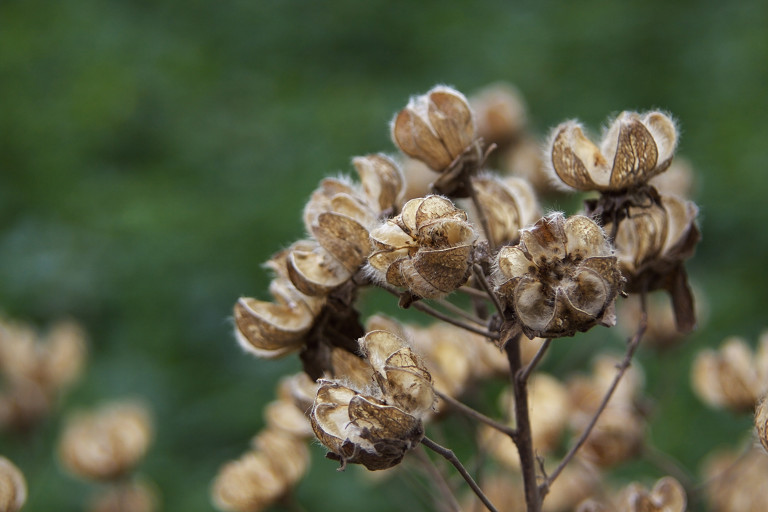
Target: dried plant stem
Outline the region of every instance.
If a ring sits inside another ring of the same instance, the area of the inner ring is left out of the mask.
[[[551,338],[547,338],[528,365],[523,369],[521,371],[519,378],[524,381],[527,381],[530,375],[539,363],[547,351],[551,344],[552,340]]]
[[[631,364],[631,360],[647,327],[647,314],[645,310],[645,301],[643,300],[643,309],[637,330],[633,336],[628,342],[624,359],[617,366],[617,372],[611,384],[605,394],[590,422],[575,443],[564,457],[556,468],[546,479],[540,486],[541,495],[545,496],[553,483],[568,463],[572,460],[576,453],[586,441],[619,384],[621,379]]]
[[[523,377],[520,343],[521,335],[517,334],[506,340],[505,347],[512,377],[512,384],[514,396],[514,404],[516,424],[515,434],[512,438],[517,448],[520,460],[525,494],[526,508],[527,512],[540,512],[542,499],[537,481],[536,468],[536,461],[533,450],[532,432],[529,414],[527,382]]]
[[[435,394],[451,406],[464,414],[485,424],[495,429],[512,437],[516,436],[516,430],[503,423],[493,419],[442,392],[435,389]]]
[[[491,512],[498,512],[497,510],[477,484],[456,456],[453,451],[438,444],[425,436],[420,442],[423,446],[432,450],[447,460],[454,466],[469,485],[478,497]]]
[[[503,308],[498,298],[492,289],[485,276],[481,266],[478,264],[473,264],[473,271],[476,279],[487,295],[487,297],[491,299],[499,315],[503,316]]]
[[[482,328],[467,324],[435,309],[428,305],[418,301],[414,301],[411,305],[413,308],[438,319],[476,334],[492,339],[498,339],[499,335]],[[394,288],[383,283],[378,285],[381,288],[394,295],[395,296],[400,297],[401,293]]]
[[[460,316],[465,319],[469,321],[477,324],[481,326],[485,326],[487,322],[484,321],[461,308],[450,302],[446,300],[442,299],[438,299],[433,301],[450,312]]]
[[[444,499],[445,508],[454,512],[460,512],[461,508],[454,494],[453,490],[441,472],[436,466],[432,459],[423,452],[417,450],[413,452],[418,459],[425,471],[439,490],[439,497]]]
[[[487,300],[489,300],[488,294],[483,291],[468,285],[464,285],[457,289],[457,291],[465,294],[473,298]]]

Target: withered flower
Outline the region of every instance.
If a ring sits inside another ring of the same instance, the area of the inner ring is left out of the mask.
[[[371,232],[370,238],[374,251],[368,259],[368,270],[374,279],[407,289],[417,297],[436,298],[451,292],[463,284],[468,278],[473,245],[476,235],[472,226],[467,220],[466,212],[455,207],[451,201],[443,197],[434,195],[408,201],[404,206],[400,215],[385,222]]]
[[[513,310],[525,334],[530,338],[571,336],[578,331],[585,331],[598,324],[611,325],[615,324],[614,301],[623,283],[616,258],[601,228],[587,217],[578,215],[566,219],[562,213],[554,213],[538,221],[535,225],[520,232],[521,242],[515,246],[504,246],[498,251],[493,279],[497,293]]]
[[[518,243],[519,230],[531,224],[540,217],[540,209],[533,190],[529,183],[524,179],[512,177],[501,178],[488,174],[472,177],[472,184],[475,189],[477,200],[484,216],[488,220],[490,243],[493,248],[505,243]]]
[[[643,186],[650,179],[666,170],[670,165],[677,142],[677,130],[671,118],[662,112],[653,111],[642,114],[631,112],[622,112],[612,123],[603,136],[599,148],[584,135],[581,125],[575,121],[568,121],[555,128],[551,137],[550,150],[552,168],[557,177],[568,186],[580,190],[594,190],[602,192],[616,192]]]
[[[736,412],[745,412],[752,411],[756,403],[768,390],[768,332],[761,336],[758,349],[754,353],[745,340],[735,337],[727,338],[718,350],[707,349],[699,352],[694,360],[691,373],[692,387],[701,400],[713,407],[730,409]]]
[[[423,364],[402,339],[387,331],[372,331],[360,340],[360,345],[372,368],[377,388],[363,394],[336,381],[322,380],[310,416],[311,423],[317,437],[330,450],[329,457],[342,462],[342,469],[346,463],[360,463],[370,470],[386,469],[399,463],[405,454],[419,443],[424,434],[421,418],[432,410],[435,400],[430,376]]]
[[[133,402],[117,402],[108,404],[92,412],[82,412],[71,417],[67,423],[59,444],[59,457],[64,466],[74,474],[88,479],[99,480],[115,480],[132,471],[145,454],[152,438],[152,426],[149,412],[143,405]]]
[[[457,197],[467,197],[464,177],[476,172],[482,160],[482,152],[476,133],[473,113],[466,98],[459,92],[446,86],[436,86],[424,95],[412,97],[406,107],[396,115],[392,123],[392,139],[402,152],[409,157],[422,161],[431,169],[442,174],[432,185],[433,189],[440,193]]]
[[[4,457],[0,456],[0,511],[5,512],[16,512],[20,510],[26,501],[27,495],[27,485],[23,474],[11,461]]]
[[[618,512],[685,512],[687,505],[687,497],[681,484],[674,478],[667,476],[657,481],[650,491],[637,483],[632,483],[621,492],[618,501]]]

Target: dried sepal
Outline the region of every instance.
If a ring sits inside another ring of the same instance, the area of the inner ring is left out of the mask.
[[[472,226],[467,220],[466,212],[455,207],[451,201],[442,197],[433,195],[408,201],[398,216],[383,223],[371,232],[371,241],[374,251],[368,259],[368,272],[375,280],[406,288],[419,297],[432,298],[439,297],[451,292],[463,284],[469,275],[470,258],[476,234]]]
[[[503,246],[497,254],[493,279],[496,291],[513,310],[524,332],[529,338],[571,336],[578,331],[584,331],[598,324],[611,325],[615,322],[613,303],[623,284],[617,261],[600,227],[587,217],[577,215],[566,220],[562,214],[554,213],[540,220],[533,226],[521,231],[521,242],[516,246]]]
[[[153,432],[150,414],[146,407],[136,402],[109,403],[91,412],[81,412],[72,416],[68,421],[59,443],[59,457],[64,466],[74,474],[87,479],[100,480],[115,480],[132,471],[145,454],[152,439]]]
[[[604,134],[599,147],[586,137],[580,124],[574,121],[566,121],[553,130],[549,147],[552,168],[556,176],[569,187],[579,190],[595,190],[603,192],[616,192],[640,187],[669,167],[677,142],[677,131],[673,121],[664,113],[654,111],[643,114],[632,112],[622,112],[612,123]]]
[[[0,456],[0,511],[7,512],[16,512],[20,510],[26,501],[27,495],[27,485],[23,473],[11,461],[4,457]]]

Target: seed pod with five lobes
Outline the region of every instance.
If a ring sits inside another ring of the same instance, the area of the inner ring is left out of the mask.
[[[612,123],[604,134],[599,148],[584,135],[581,125],[575,121],[566,121],[553,130],[549,147],[552,169],[557,178],[569,187],[585,191],[616,192],[636,188],[646,184],[650,179],[666,170],[670,165],[677,142],[677,130],[671,118],[662,112],[653,111],[645,113],[622,112]]]

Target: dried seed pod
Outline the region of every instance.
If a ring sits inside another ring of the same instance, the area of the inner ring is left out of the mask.
[[[283,377],[278,384],[278,397],[281,401],[292,402],[298,409],[307,414],[311,408],[318,390],[318,384],[309,377],[306,373],[302,371],[287,377]]]
[[[419,419],[373,397],[362,395],[351,389],[331,381],[321,381],[317,396],[310,417],[313,429],[319,440],[330,450],[329,457],[341,461],[343,468],[346,463],[360,463],[370,470],[386,469],[399,463],[407,451],[415,447],[424,435],[423,425]]]
[[[493,248],[505,243],[516,244],[519,240],[519,230],[527,226],[540,217],[540,208],[532,188],[524,179],[511,177],[501,178],[490,175],[482,175],[471,178],[482,213],[487,218],[491,233],[489,242]]]
[[[87,355],[86,337],[81,325],[71,321],[64,321],[55,325],[48,334],[44,343],[45,347],[42,373],[48,388],[58,389],[68,387],[78,379],[82,373]]]
[[[245,512],[256,512],[264,509],[274,502],[288,490],[288,486],[280,474],[276,472],[265,454],[257,452],[248,452],[239,459],[225,464],[220,470],[213,484],[211,493],[214,504],[217,508],[224,511]]]
[[[312,437],[312,430],[307,417],[304,412],[300,409],[291,401],[280,399],[271,402],[264,408],[264,414],[268,428],[275,430],[281,430],[286,432],[298,439]]]
[[[59,457],[64,466],[74,474],[87,479],[100,480],[115,480],[130,472],[144,456],[152,438],[152,429],[149,411],[142,404],[131,402],[108,404],[92,412],[82,412],[71,417],[68,422],[59,443]]]
[[[472,113],[467,100],[460,92],[446,86],[436,86],[424,95],[412,97],[405,109],[398,113],[392,123],[392,138],[401,151],[410,157],[420,160],[437,172],[443,171],[475,141],[475,127]]]
[[[685,512],[687,505],[687,500],[685,492],[681,484],[674,478],[667,476],[657,481],[652,490],[649,491],[637,483],[630,484],[621,493],[618,502],[618,512]]]
[[[436,400],[432,384],[432,378],[421,360],[411,349],[404,340],[387,331],[373,331],[366,334],[360,341],[361,350],[367,357],[374,371],[374,375],[384,395],[386,402],[397,407],[407,413],[421,418],[432,411]]]
[[[568,186],[580,190],[594,190],[604,192],[615,192],[636,188],[645,184],[653,177],[665,171],[670,165],[677,142],[677,130],[671,118],[664,113],[653,111],[648,113],[623,112],[615,119],[604,134],[599,148],[584,135],[581,125],[574,121],[567,121],[554,129],[549,147],[552,168],[556,176]]]
[[[601,228],[587,217],[576,215],[566,220],[562,213],[554,213],[538,221],[533,227],[521,230],[521,243],[516,246],[504,246],[498,252],[493,280],[497,293],[513,310],[524,332],[529,338],[571,336],[578,331],[585,331],[598,324],[611,325],[615,324],[614,301],[623,283],[617,261]]]
[[[309,452],[303,439],[295,437],[290,433],[281,429],[267,428],[259,433],[252,441],[252,446],[255,451],[265,454],[273,470],[287,486],[291,486],[300,480],[307,470],[309,463]]]
[[[87,508],[87,512],[153,512],[159,509],[156,490],[152,486],[145,482],[140,480],[123,483],[109,488],[99,494],[91,500]]]
[[[727,408],[736,412],[745,412],[752,411],[758,399],[767,391],[765,380],[761,380],[761,375],[755,361],[755,356],[744,339],[733,337],[725,340],[719,350],[704,350],[698,353],[693,363],[691,374],[692,385],[693,389],[702,401],[715,408]]]
[[[768,394],[761,399],[756,408],[754,421],[758,438],[765,450],[768,452]]]
[[[27,488],[26,481],[22,472],[9,460],[4,457],[0,456],[0,511],[5,512],[16,512],[20,510],[26,501],[27,495]]]
[[[469,103],[475,114],[478,136],[482,138],[488,143],[494,143],[503,149],[517,139],[525,128],[527,121],[526,107],[519,91],[509,83],[494,83],[472,95],[469,99]]]
[[[352,272],[348,270],[327,251],[315,241],[300,241],[289,248],[287,260],[288,275],[292,284],[302,293],[309,296],[318,297],[326,295],[346,281],[352,276]]]
[[[385,222],[371,232],[370,238],[374,251],[368,259],[367,269],[375,280],[406,288],[417,297],[436,298],[449,293],[463,284],[469,276],[470,258],[476,234],[464,211],[456,208],[450,200],[439,196],[428,196],[408,201],[404,206],[400,215]]]
[[[768,488],[765,484],[765,476],[768,472],[768,456],[762,448],[755,446],[748,453],[722,452],[710,455],[705,462],[702,472],[702,479],[708,483],[704,488],[711,510],[718,512],[765,512],[765,503],[768,503]]]
[[[402,171],[395,161],[383,154],[371,154],[363,157],[357,157],[353,159],[353,164],[360,178],[363,192],[368,202],[378,214],[390,214],[398,209],[401,202],[405,182]]]

